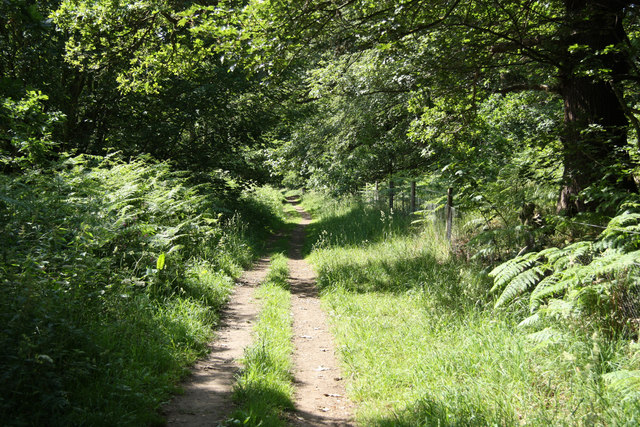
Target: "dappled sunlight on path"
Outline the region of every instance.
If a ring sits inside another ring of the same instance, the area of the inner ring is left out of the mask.
[[[256,262],[253,269],[244,273],[239,280],[230,301],[221,314],[221,327],[217,333],[217,338],[210,344],[211,352],[206,358],[196,363],[190,376],[183,385],[184,394],[175,397],[163,410],[168,426],[214,426],[224,421],[233,409],[232,390],[236,375],[240,367],[238,361],[243,355],[244,348],[251,343],[251,332],[258,310],[253,298],[255,288],[265,279],[269,266],[269,258],[264,258]]]
[[[292,234],[289,255],[289,262],[294,334],[294,375],[296,390],[296,410],[291,417],[293,425],[323,425],[346,426],[352,425],[352,404],[346,397],[342,378],[336,358],[334,345],[325,314],[321,307],[315,282],[315,273],[309,264],[303,259],[302,253],[306,226],[311,222],[311,217],[301,207],[295,206],[303,219]]]

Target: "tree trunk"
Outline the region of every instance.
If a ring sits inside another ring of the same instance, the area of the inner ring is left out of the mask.
[[[389,179],[389,209],[392,210],[393,210],[394,204],[394,187],[395,187],[393,178],[391,176]]]
[[[605,54],[594,54],[603,51],[606,47],[619,45],[626,37],[622,22],[622,2],[604,2],[592,0],[565,0],[567,14],[568,30],[563,37],[562,49],[570,53],[569,46],[578,45],[589,47],[566,55],[566,59],[560,68],[560,90],[564,103],[564,116],[565,128],[562,135],[564,171],[563,183],[556,209],[569,215],[596,208],[580,197],[580,192],[592,184],[605,180],[607,185],[621,190],[632,191],[637,190],[632,178],[616,172],[631,165],[631,161],[626,151],[628,122],[617,95],[609,80],[615,80],[615,76],[629,73],[629,55],[622,49]],[[604,73],[604,68],[611,69]]]
[[[64,82],[63,85],[68,89],[67,102],[63,108],[66,116],[66,120],[64,126],[64,133],[63,137],[66,143],[74,143],[78,137],[77,133],[78,125],[78,117],[80,101],[80,97],[85,86],[86,78],[84,73],[78,71],[68,70],[64,70],[66,71],[63,75]]]
[[[606,180],[607,184],[622,190],[636,190],[631,177],[617,175],[616,170],[618,165],[629,166],[631,162],[627,152],[623,149],[627,142],[627,119],[611,87],[605,82],[593,82],[589,79],[581,78],[563,81],[562,93],[564,99],[565,129],[561,138],[563,145],[563,183],[558,204],[558,211],[562,211],[570,215],[594,208],[582,199],[579,193],[590,185]]]

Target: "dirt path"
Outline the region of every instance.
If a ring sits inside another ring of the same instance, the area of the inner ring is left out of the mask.
[[[289,260],[294,338],[294,375],[296,391],[296,410],[288,416],[294,426],[352,426],[352,405],[346,397],[333,342],[325,314],[321,308],[315,283],[315,274],[312,268],[302,257],[305,229],[311,218],[301,207],[295,206],[303,219],[292,233],[289,254]],[[243,274],[226,308],[221,315],[222,324],[211,347],[210,355],[196,364],[184,387],[185,393],[174,398],[163,410],[168,426],[215,426],[224,421],[233,410],[232,391],[236,374],[240,368],[237,360],[243,356],[244,348],[251,344],[252,328],[259,309],[253,298],[255,288],[264,280],[269,266],[269,258],[263,258],[256,263],[255,268]]]
[[[289,254],[289,260],[294,338],[294,374],[296,390],[296,410],[291,417],[292,424],[300,426],[352,426],[352,405],[346,397],[343,382],[335,355],[335,349],[325,313],[321,308],[315,281],[315,273],[309,264],[303,259],[302,254],[306,226],[310,223],[311,218],[300,206],[295,207],[303,219],[296,229],[292,232]]]
[[[240,367],[237,360],[243,356],[244,348],[250,344],[252,328],[259,306],[254,303],[253,294],[257,285],[264,280],[269,266],[269,258],[263,258],[256,263],[253,269],[244,273],[240,279],[228,304],[221,314],[222,323],[215,340],[210,346],[212,351],[207,358],[196,363],[189,378],[183,386],[185,393],[176,397],[164,408],[163,412],[169,426],[215,426],[226,419],[233,409],[232,396],[232,389],[235,382],[235,375]]]

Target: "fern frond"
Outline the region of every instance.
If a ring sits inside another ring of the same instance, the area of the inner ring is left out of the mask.
[[[535,285],[545,273],[545,269],[538,266],[533,267],[525,270],[513,278],[512,278],[507,287],[503,292],[494,306],[498,307],[505,303],[510,301],[527,290]]]
[[[595,259],[589,266],[587,273],[597,277],[600,277],[614,274],[618,272],[626,270],[630,267],[640,265],[640,251],[633,251],[635,252],[623,253],[611,253],[607,256],[605,256]]]
[[[569,254],[572,264],[579,260],[583,258],[589,258],[592,254],[593,250],[593,246],[592,242],[586,241],[580,241],[568,246],[564,248]]]
[[[632,227],[636,226],[640,224],[640,213],[627,212],[612,218],[607,227],[609,229],[618,228],[622,229],[630,226]]]
[[[494,278],[494,285],[491,290],[491,292],[495,292],[499,288],[513,280],[517,276],[535,264],[539,257],[539,253],[529,253],[522,256],[509,260],[493,269],[489,274],[489,276]]]
[[[546,258],[549,262],[553,263],[557,258],[563,255],[563,250],[555,247],[551,247],[543,250],[539,252],[539,256]]]
[[[530,300],[530,309],[533,313],[541,304],[543,299],[549,296],[552,296],[564,289],[564,285],[558,286],[558,282],[563,278],[563,274],[559,272],[555,272],[541,280],[533,291]]]
[[[541,317],[539,313],[536,313],[526,318],[518,324],[518,327],[526,328],[527,327],[534,327],[538,325],[541,321]]]
[[[601,375],[608,389],[613,392],[620,395],[624,400],[637,400],[640,396],[640,370],[628,371],[630,370],[620,370]]]
[[[600,242],[599,243],[602,250],[610,248],[631,250],[640,249],[640,213],[626,212],[613,218],[609,223],[606,230],[602,233]]]
[[[566,318],[572,315],[575,309],[575,305],[573,301],[569,301],[561,299],[551,299],[543,310],[543,314],[547,316],[559,317]]]
[[[552,296],[560,294],[568,289],[572,281],[563,280],[556,283],[552,285],[546,287],[536,295],[536,299],[530,302],[531,305],[537,304],[538,308],[544,298],[552,297]]]
[[[495,279],[492,291],[505,287],[494,307],[504,305],[529,289],[534,288],[530,296],[530,310],[532,314],[539,310],[545,314],[565,317],[586,312],[599,305],[601,299],[618,279],[623,278],[629,281],[638,280],[640,273],[640,239],[635,230],[637,226],[640,234],[640,213],[627,212],[611,220],[608,227],[597,241],[580,241],[562,248],[549,248],[537,253],[530,253],[510,260],[496,267],[489,275]],[[565,299],[550,300],[546,307],[541,309],[543,302],[553,297]],[[524,324],[528,324],[536,318],[529,318]]]
[[[536,344],[542,345],[551,344],[557,343],[561,341],[563,337],[561,333],[550,327],[548,327],[540,331],[532,333],[527,335],[527,338],[531,341]]]
[[[587,286],[583,288],[574,290],[567,295],[567,300],[573,302],[577,310],[582,311],[587,311],[597,306],[602,297],[607,291],[609,287],[605,284],[602,284],[593,286]]]
[[[564,269],[573,265],[582,258],[592,255],[593,249],[593,243],[588,241],[579,241],[555,252],[551,255],[548,258],[554,270],[559,270]]]

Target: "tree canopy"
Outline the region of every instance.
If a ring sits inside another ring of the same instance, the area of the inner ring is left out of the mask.
[[[560,99],[562,124],[552,131],[560,142],[562,179],[557,209],[571,213],[596,208],[598,203],[580,193],[597,183],[622,191],[637,191],[633,176],[635,149],[629,145],[629,131],[638,127],[634,112],[634,93],[638,80],[636,57],[637,7],[632,1],[471,1],[414,1],[399,2],[257,2],[250,6],[266,17],[261,22],[273,35],[271,50],[287,48],[290,55],[310,55],[322,51],[337,69],[333,74],[312,72],[308,80],[309,88],[319,84],[337,87],[345,75],[354,73],[348,58],[366,55],[378,57],[391,72],[375,70],[378,81],[367,82],[374,88],[361,86],[351,99],[367,96],[372,92],[388,94],[388,100],[396,93],[407,92],[411,112],[418,115],[412,119],[412,139],[421,145],[442,148],[437,141],[449,140],[447,144],[454,151],[478,149],[481,144],[478,121],[482,103],[497,96],[517,92],[539,92],[547,97],[537,97],[543,107],[548,99]],[[250,9],[247,19],[250,23],[258,13]],[[545,134],[539,139],[550,141]]]
[[[60,151],[146,153],[194,170],[228,169],[244,179],[326,187],[339,192],[353,192],[363,185],[405,172],[418,176],[436,172],[445,180],[473,187],[496,179],[508,169],[532,185],[556,186],[556,211],[568,214],[601,210],[611,214],[612,201],[637,192],[638,143],[637,88],[640,77],[637,58],[638,6],[632,1],[565,0],[543,1],[507,1],[497,0],[315,1],[69,1],[37,2],[18,0],[2,3],[5,19],[0,35],[4,48],[0,62],[2,72],[4,169],[15,170]]]

